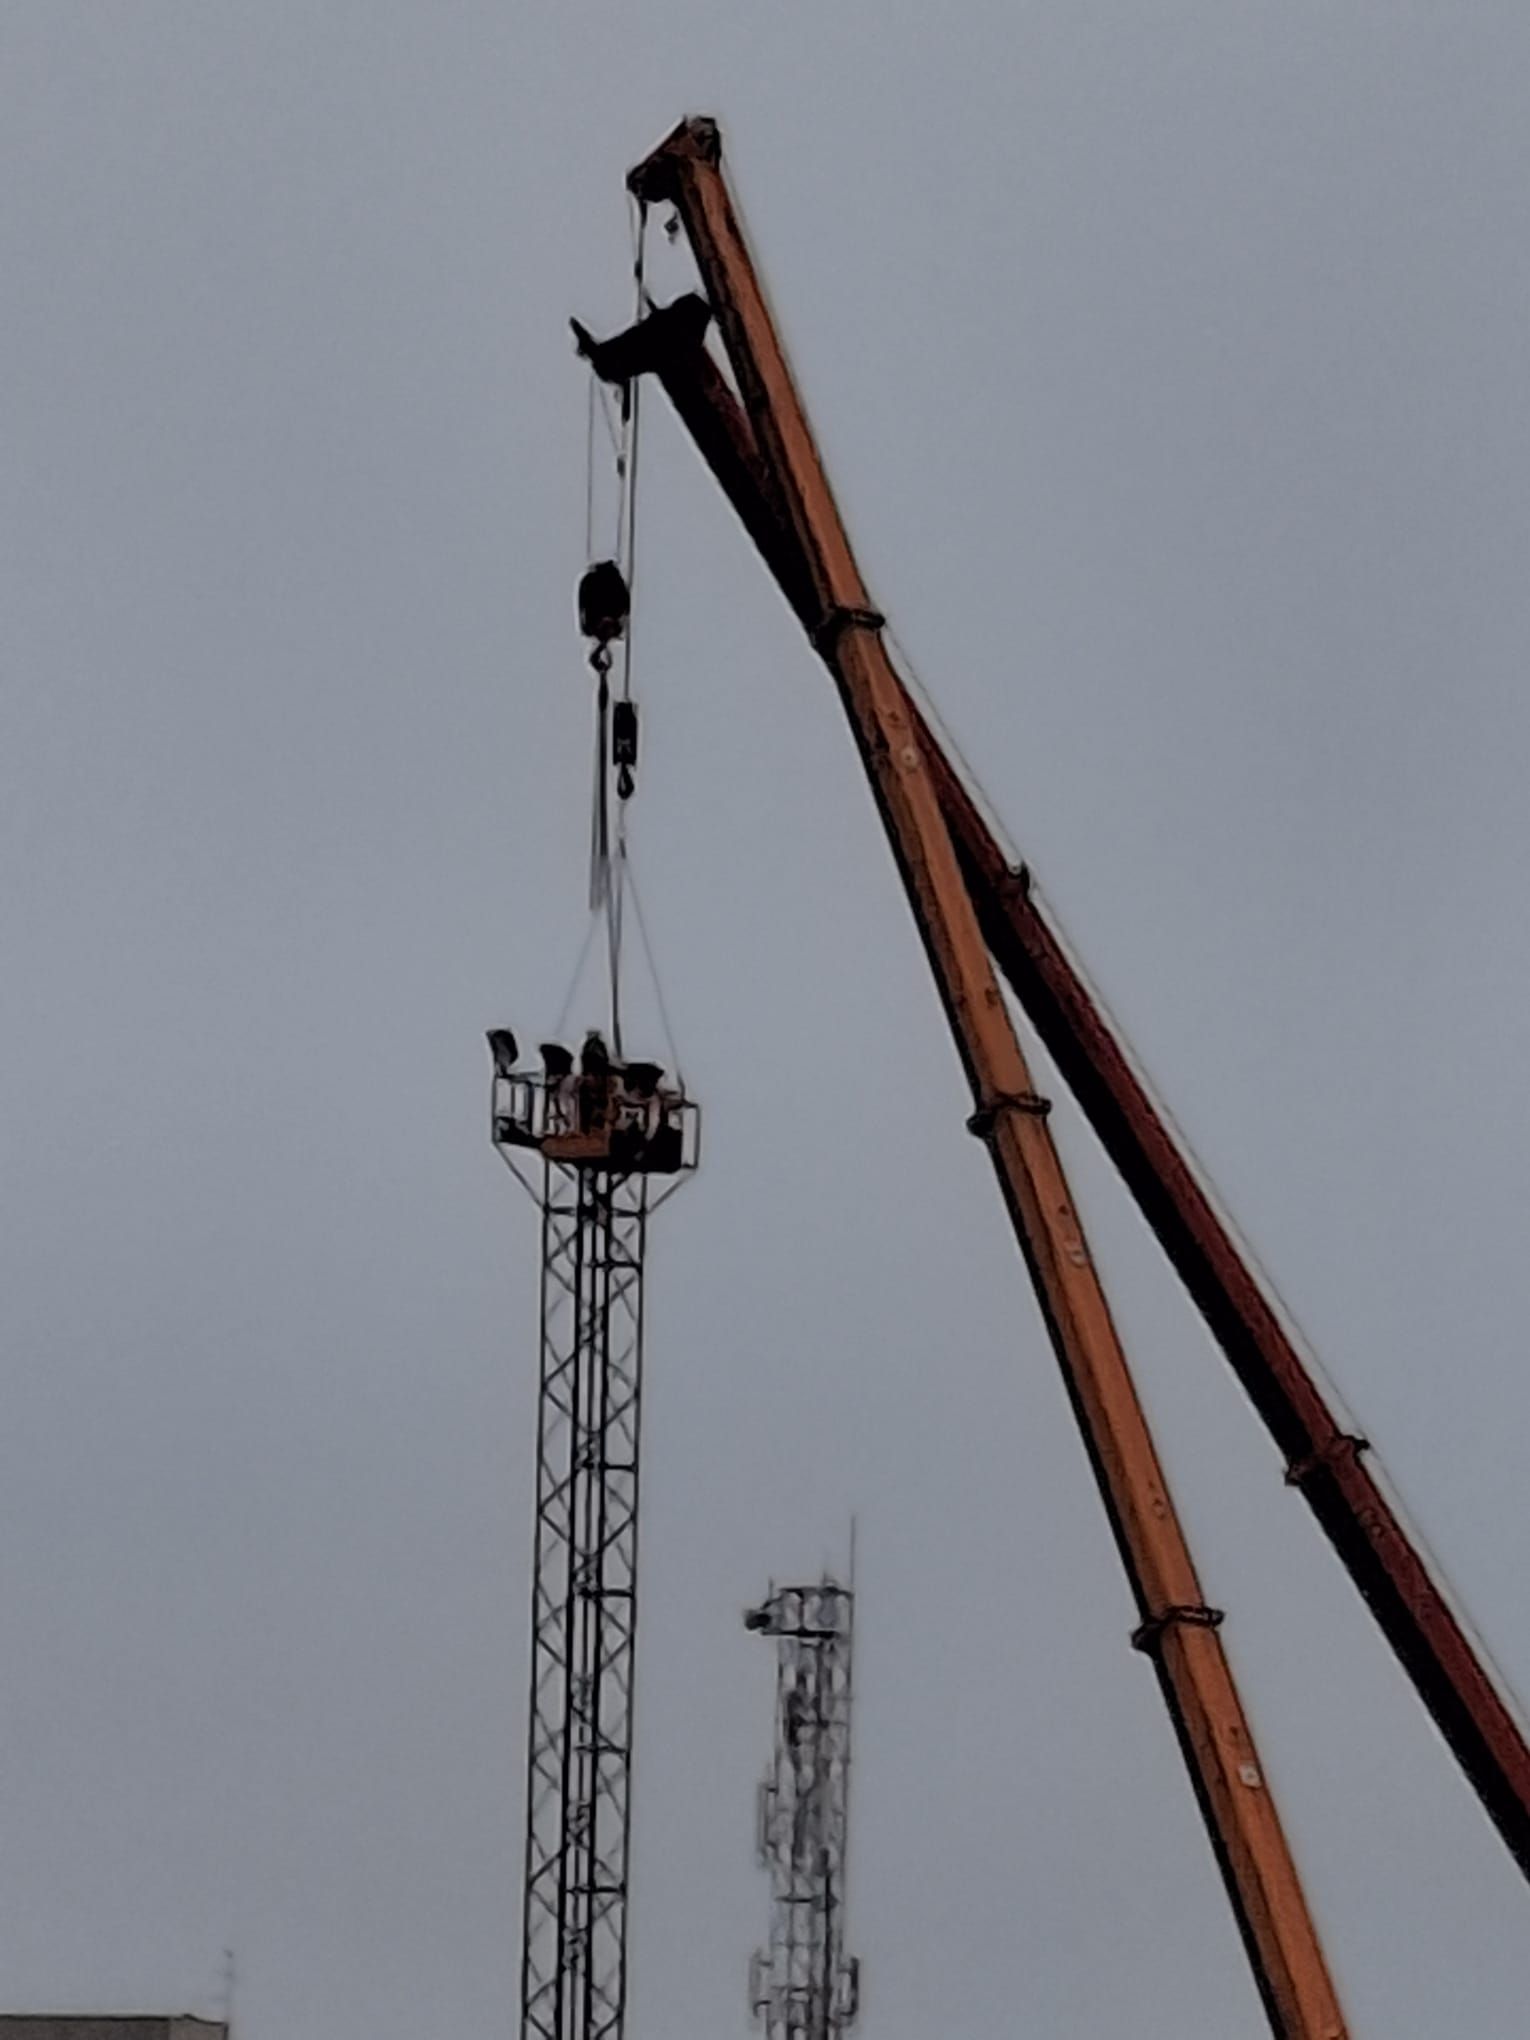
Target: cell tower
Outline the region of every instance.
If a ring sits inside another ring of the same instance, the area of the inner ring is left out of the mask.
[[[514,1035],[493,1029],[492,1139],[542,1213],[541,1321],[522,1951],[521,2040],[620,2040],[627,1996],[627,1922],[638,1557],[645,1253],[649,1218],[697,1164],[697,1108],[656,1063],[631,1060],[622,1053],[620,994],[621,896],[627,864],[622,819],[636,763],[636,713],[626,692],[613,705],[608,685],[611,644],[624,634],[627,601],[624,575],[609,560],[589,570],[580,586],[580,613],[597,679],[597,759],[591,899],[607,926],[609,1038],[591,1029],[577,1058],[558,1041],[541,1045],[539,1070],[523,1072]]]
[[[773,1765],[758,1794],[758,1845],[761,1859],[772,1875],[770,1944],[751,1961],[751,2006],[770,2040],[831,2040],[856,2019],[859,1995],[859,1962],[844,1952],[844,1929],[852,1693],[853,1593],[826,1576],[819,1585],[781,1588],[745,1616],[746,1627],[778,1638],[776,1725]]]

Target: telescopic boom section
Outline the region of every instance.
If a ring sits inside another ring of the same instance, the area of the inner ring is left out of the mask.
[[[1298,1349],[1030,891],[1024,871],[1015,872],[917,708],[904,694],[904,704],[931,777],[988,948],[1285,1458],[1287,1482],[1300,1489],[1521,1870],[1530,1878],[1530,1751],[1522,1730],[1390,1500],[1364,1462],[1365,1441],[1348,1433],[1335,1417]],[[655,371],[802,623],[812,636],[824,615],[776,478],[746,414],[699,342],[708,304],[690,298],[644,322],[645,367]],[[731,350],[740,327],[724,296],[727,276],[716,251],[693,233],[700,263]],[[682,150],[707,146],[708,123],[682,128],[634,177],[656,194],[666,164]],[[707,214],[683,205],[682,215],[706,230]]]
[[[998,984],[930,766],[928,748],[885,647],[723,181],[715,125],[685,122],[630,179],[639,200],[670,200],[688,231],[737,376],[755,455],[769,479],[767,500],[803,567],[794,595],[815,600],[814,641],[839,686],[976,1103],[970,1125],[989,1147],[1140,1610],[1135,1640],[1155,1666],[1227,1885],[1272,2028],[1284,2040],[1342,2040],[1346,2027],[1217,1631],[1218,1613],[1207,1607],[1034,1084]]]

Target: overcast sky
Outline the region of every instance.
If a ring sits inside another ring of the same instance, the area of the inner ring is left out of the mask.
[[[514,2027],[536,1321],[535,1216],[487,1144],[485,1024],[552,1025],[582,934],[590,702],[571,610],[584,547],[585,387],[564,319],[615,327],[630,305],[624,171],[685,111],[717,113],[771,291],[869,579],[1089,967],[1518,1691],[1530,1694],[1528,981],[1530,16],[1520,0],[880,0],[649,0],[645,6],[474,0],[9,0],[1,13],[0,993],[4,1391],[0,1421],[0,2005],[217,2010],[221,1949],[236,1948],[239,2040],[394,2040]],[[707,1112],[706,1169],[655,1229],[630,2040],[745,2040],[747,1957],[767,1918],[751,1808],[770,1733],[770,1652],[738,1620],[768,1582],[839,1557],[858,1511],[861,1596],[851,1944],[864,1958],[864,2039],[1261,2040],[1265,2030],[1046,1343],[967,1112],[960,1074],[831,690],[659,399],[645,413],[634,678],[647,715],[635,854],[685,1069]],[[1065,1112],[1057,1124],[1358,2040],[1523,2040],[1530,1979],[1528,1895],[1120,1193]]]

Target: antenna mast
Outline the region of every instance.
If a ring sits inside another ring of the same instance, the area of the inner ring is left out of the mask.
[[[826,1576],[819,1585],[781,1588],[745,1616],[745,1626],[778,1639],[775,1749],[771,1772],[761,1783],[758,1806],[758,1848],[773,1883],[769,1945],[751,1961],[751,2005],[769,2040],[832,2040],[854,2021],[858,2009],[859,1962],[844,1953],[845,1878],[848,1832],[854,1593]]]

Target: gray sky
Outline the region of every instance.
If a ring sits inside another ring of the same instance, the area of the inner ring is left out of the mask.
[[[1530,1403],[1530,1090],[1525,1079],[1530,443],[1525,367],[1530,20],[1521,4],[1221,0],[579,5],[13,0],[0,16],[4,681],[0,744],[5,1409],[0,1452],[0,2000],[12,2007],[215,2006],[220,1949],[238,1948],[241,2040],[389,2040],[513,2021],[536,1303],[533,1216],[486,1144],[484,1024],[552,1022],[581,936],[589,704],[570,612],[583,547],[584,387],[562,321],[626,316],[624,169],[685,110],[713,111],[867,574],[1097,979],[1519,1691],[1530,1693],[1524,1490]],[[956,1064],[831,692],[658,402],[645,430],[636,678],[648,715],[636,854],[688,1075],[708,1110],[706,1173],[663,1220],[653,1258],[632,2037],[745,2035],[745,1962],[766,1921],[750,1806],[769,1737],[770,1659],[737,1616],[768,1579],[836,1557],[858,1509],[863,1587],[852,1905],[869,2040],[1028,2034],[1256,2040],[1264,2031],[1047,1349],[965,1110]],[[1358,2036],[1521,2040],[1530,1975],[1525,1891],[1086,1139],[1057,1117]]]

